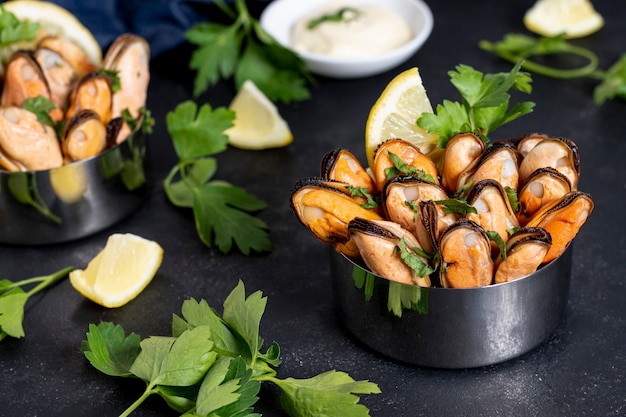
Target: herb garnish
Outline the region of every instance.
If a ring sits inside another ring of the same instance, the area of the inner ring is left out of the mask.
[[[7,336],[18,338],[24,337],[25,333],[23,328],[24,310],[25,305],[29,298],[40,291],[51,285],[59,279],[68,275],[73,269],[73,267],[67,267],[49,275],[36,277],[13,282],[7,279],[0,280],[0,342]],[[25,291],[24,287],[32,284],[38,284],[30,290]]]
[[[477,212],[476,208],[469,204],[467,202],[464,198],[449,198],[451,199],[439,200],[433,202],[436,204],[441,205],[444,212],[450,214],[458,214],[464,216],[469,213],[476,214]]]
[[[410,165],[406,163],[397,155],[391,152],[388,152],[388,156],[393,164],[393,167],[386,168],[385,171],[386,180],[393,178],[398,175],[402,174],[407,177],[411,177],[421,179],[428,182],[435,184],[436,183],[434,178],[423,170],[416,167],[417,166]]]
[[[421,257],[426,258],[430,258],[431,256],[418,247],[413,247],[409,249],[406,244],[404,237],[399,240],[399,244],[394,248],[394,252],[399,252],[402,260],[415,274],[418,277],[424,277],[428,276],[434,272],[434,269],[429,265],[423,261]]]
[[[223,132],[233,126],[234,112],[222,107],[214,109],[208,104],[204,104],[199,110],[193,101],[184,101],[166,115],[166,124],[179,160],[171,170],[163,182],[164,191],[171,203],[177,206],[192,208],[199,237],[206,246],[211,247],[214,242],[222,253],[230,252],[233,242],[245,256],[252,250],[260,252],[272,249],[266,223],[250,214],[265,209],[268,205],[243,189],[221,180],[211,180],[217,169],[217,160],[212,156],[226,150],[229,138]]]
[[[94,367],[107,375],[138,378],[146,382],[145,392],[119,416],[128,416],[152,394],[160,395],[172,409],[189,416],[238,417],[257,415],[252,408],[258,399],[261,383],[270,381],[281,389],[281,406],[292,417],[323,415],[329,417],[368,417],[370,412],[365,405],[358,404],[359,398],[356,394],[378,394],[380,390],[377,384],[367,381],[356,381],[344,372],[328,371],[308,379],[278,378],[275,370],[281,363],[279,345],[274,341],[265,352],[261,351],[263,340],[259,335],[260,323],[268,300],[258,290],[246,298],[244,284],[240,281],[223,302],[223,312],[221,316],[203,300],[188,299],[182,303],[182,316],[172,315],[172,336],[154,336],[142,339],[135,332],[126,336],[122,327],[108,322],[89,325],[89,332],[81,347],[86,357]]]
[[[349,22],[354,20],[358,18],[361,13],[359,10],[352,7],[342,7],[334,13],[328,13],[310,21],[307,26],[307,29],[313,30],[321,24],[327,22]]]
[[[36,22],[23,21],[17,18],[13,13],[6,11],[3,5],[0,5],[0,63],[5,63],[14,50],[8,47],[23,42],[28,42],[36,40],[40,28],[40,24]]]
[[[214,3],[228,16],[234,20],[233,24],[227,25],[211,22],[199,23],[187,30],[185,34],[188,41],[198,46],[191,56],[190,68],[197,71],[193,94],[197,97],[222,78],[233,77],[238,90],[247,79],[251,79],[270,100],[287,102],[305,100],[311,97],[307,85],[314,80],[300,57],[291,50],[281,45],[261,27],[259,21],[251,16],[244,0],[235,0],[233,9],[222,0],[215,0]]]
[[[368,209],[373,209],[378,207],[378,203],[369,191],[368,187],[358,187],[347,185],[345,188],[349,191],[351,196],[364,197],[367,201],[367,203],[361,204],[361,207]]]
[[[507,256],[506,249],[506,244],[500,234],[496,231],[495,231],[490,230],[486,231],[487,235],[491,241],[492,241],[498,246],[500,253],[501,259],[505,260]]]
[[[567,79],[587,77],[602,81],[593,91],[594,102],[598,105],[615,98],[626,100],[626,54],[624,54],[606,71],[598,70],[598,58],[592,50],[575,45],[568,41],[563,34],[552,37],[540,37],[536,38],[521,34],[512,33],[505,35],[503,39],[494,43],[485,40],[479,41],[479,48],[492,53],[512,63],[521,63],[523,69],[545,76],[560,79]],[[539,56],[558,55],[567,54],[579,56],[586,60],[586,64],[578,68],[566,69],[548,66],[531,60],[532,57]]]
[[[526,93],[530,93],[532,89],[530,75],[524,72],[520,72],[521,63],[517,63],[509,73],[484,74],[469,66],[461,64],[456,67],[456,71],[448,71],[452,83],[461,94],[462,102],[455,102],[445,99],[442,104],[437,105],[435,113],[423,113],[417,122],[420,127],[431,133],[439,134],[438,147],[445,148],[449,139],[460,132],[473,132],[482,138],[485,143],[489,141],[488,135],[495,129],[520,117],[531,112],[536,103],[530,102],[517,103],[509,110],[510,95],[508,91],[513,89]]]

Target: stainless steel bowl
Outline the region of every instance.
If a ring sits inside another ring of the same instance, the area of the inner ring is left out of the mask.
[[[335,251],[331,253],[331,271],[337,313],[348,329],[356,338],[375,351],[394,359],[425,367],[457,369],[479,367],[507,361],[533,349],[549,336],[560,321],[567,302],[573,250],[569,247],[562,256],[529,276],[507,283],[478,288],[466,289],[422,288],[394,282],[374,274]]]
[[[145,198],[148,191],[148,174],[146,163],[146,136],[137,132],[120,144],[95,157],[50,170],[25,172],[9,172],[0,170],[0,243],[22,245],[50,244],[73,240],[84,237],[109,227],[134,211]]]

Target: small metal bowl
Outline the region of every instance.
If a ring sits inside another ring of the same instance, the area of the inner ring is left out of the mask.
[[[337,313],[349,331],[360,341],[372,349],[388,357],[404,362],[425,367],[454,369],[479,367],[504,362],[530,351],[544,341],[553,331],[561,319],[567,302],[572,259],[571,245],[559,258],[530,275],[507,283],[468,289],[427,288],[396,283],[373,273],[333,250],[331,256],[331,272]]]
[[[0,243],[22,245],[34,245],[58,243],[82,238],[107,228],[133,212],[144,200],[148,192],[148,175],[146,163],[146,137],[138,130],[121,143],[94,157],[49,170],[22,172],[11,172],[0,170]]]

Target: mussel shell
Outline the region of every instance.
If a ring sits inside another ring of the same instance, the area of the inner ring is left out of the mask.
[[[474,222],[467,220],[462,220],[453,224],[442,233],[439,243],[439,250],[441,258],[441,265],[439,274],[441,285],[445,288],[472,288],[490,285],[493,279],[494,264],[492,259],[490,241],[484,229]]]
[[[49,35],[40,39],[37,45],[38,48],[46,48],[54,51],[61,55],[72,67],[77,76],[80,77],[90,72],[98,70],[97,64],[90,60],[82,49],[72,42],[59,36]]]
[[[40,47],[33,52],[33,56],[38,62],[46,80],[50,93],[50,99],[58,108],[58,115],[62,118],[62,111],[66,108],[69,94],[71,90],[76,77],[75,71],[69,63],[56,51],[44,47]]]
[[[545,229],[536,227],[522,227],[517,230],[509,239],[506,245],[506,258],[499,256],[496,261],[495,268],[494,283],[500,283],[507,282],[524,277],[536,271],[543,261],[552,244],[551,236]]]
[[[521,161],[521,155],[517,149],[512,143],[506,142],[495,142],[492,146],[486,149],[459,177],[458,188],[460,188],[471,181],[476,182],[485,179],[492,179],[497,181],[503,186],[507,186],[517,190],[519,185],[519,165]]]
[[[100,153],[106,148],[107,142],[107,130],[106,126],[100,119],[97,113],[91,110],[85,109],[79,112],[68,120],[64,130],[62,142],[62,147],[65,158],[69,161],[76,161],[86,159],[94,156]]]
[[[531,218],[527,225],[529,227],[541,227],[545,229],[550,233],[552,240],[552,245],[549,251],[543,259],[543,263],[549,262],[555,259],[565,251],[591,213],[594,207],[590,194],[579,191],[572,191],[559,199],[545,206]]]
[[[338,183],[315,177],[299,180],[295,185],[291,193],[290,206],[298,219],[305,226],[321,241],[331,245],[338,251],[353,259],[359,256],[358,250],[351,240],[348,230],[348,224],[353,218],[358,217],[373,219],[382,219],[375,211],[361,207],[360,203],[340,188]],[[341,184],[344,188],[347,184]]]
[[[346,149],[341,148],[337,148],[326,153],[322,158],[320,169],[320,173],[321,177],[346,183],[356,187],[362,187],[367,189],[370,194],[375,194],[377,191],[374,180],[353,153]]]
[[[552,167],[546,167],[544,168],[539,168],[528,177],[525,184],[520,190],[518,194],[519,209],[517,216],[520,224],[526,224],[534,214],[547,204],[560,198],[572,190],[571,184],[566,176]]]
[[[466,217],[488,231],[494,231],[498,233],[505,243],[508,238],[508,230],[518,227],[519,223],[515,214],[511,206],[506,192],[502,185],[497,181],[492,179],[485,179],[477,182],[471,187],[467,194],[466,201],[476,209],[477,213],[468,213]],[[498,250],[497,244],[492,242],[492,249],[495,254]]]
[[[0,100],[0,105],[21,107],[26,99],[42,96],[50,100],[51,96],[50,89],[43,70],[31,51],[17,51],[11,57],[4,70],[4,76],[2,92]]]
[[[398,282],[428,287],[431,283],[429,276],[419,277],[402,259],[398,249],[401,239],[404,239],[407,250],[427,264],[428,260],[423,258],[412,249],[421,248],[414,235],[393,221],[361,219],[357,217],[350,221],[348,228],[351,236],[359,251],[362,260],[373,273]]]
[[[448,191],[455,192],[459,187],[459,177],[464,172],[482,155],[485,149],[485,143],[474,133],[469,132],[467,133],[461,133],[456,135],[449,140],[444,151],[443,165],[441,170],[442,184]]]
[[[577,189],[577,186],[580,173],[580,157],[577,145],[570,139],[562,137],[550,137],[541,141],[534,146],[523,159],[520,165],[520,181],[524,184],[530,175],[539,168],[550,167],[554,168],[565,175],[569,180],[573,190]]]

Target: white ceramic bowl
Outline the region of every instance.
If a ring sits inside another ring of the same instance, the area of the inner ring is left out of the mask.
[[[367,4],[374,4],[391,10],[405,18],[414,35],[408,43],[385,53],[367,57],[333,57],[315,53],[297,52],[300,57],[304,60],[309,70],[316,74],[336,78],[358,78],[377,74],[398,66],[414,55],[427,39],[432,31],[433,23],[433,17],[430,9],[422,0],[350,0],[354,5]],[[262,27],[282,45],[291,49],[291,32],[294,25],[298,20],[315,9],[330,1],[328,0],[274,0],[266,7],[261,16],[260,20]]]

